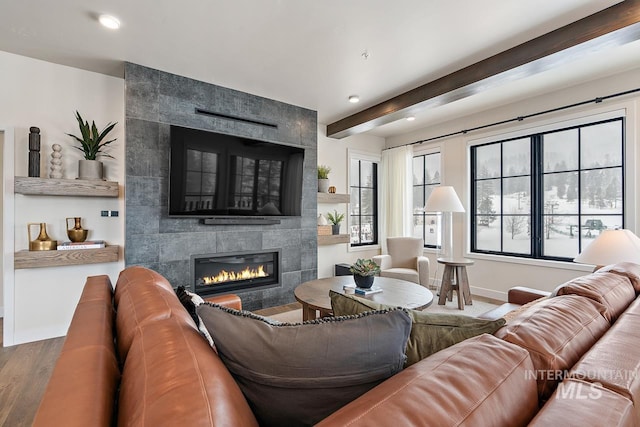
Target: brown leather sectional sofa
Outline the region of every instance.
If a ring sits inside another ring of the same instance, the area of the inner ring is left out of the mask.
[[[640,426],[640,299],[640,265],[618,264],[569,282],[558,288],[554,296],[520,308],[505,326],[492,335],[480,335],[439,352],[405,369],[323,420],[319,426],[519,426],[523,425]],[[156,273],[141,267],[129,267],[121,273],[113,293],[107,276],[89,277],[79,302],[64,345],[34,422],[34,426],[98,426],[102,425],[165,426],[254,426],[258,424],[248,404],[230,373],[202,337],[168,282]],[[516,309],[527,300],[525,292],[513,291]],[[217,301],[238,308],[239,298],[227,296]]]

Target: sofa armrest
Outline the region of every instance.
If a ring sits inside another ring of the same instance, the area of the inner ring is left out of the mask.
[[[548,297],[551,292],[520,286],[509,289],[508,294],[508,303],[523,305],[540,298]]]
[[[430,262],[428,257],[423,256],[417,256],[417,269],[419,277],[419,283],[423,286],[428,287],[429,283],[430,266]]]
[[[114,425],[113,421],[114,401],[117,396],[118,384],[120,380],[120,371],[114,344],[114,311],[112,303],[112,286],[108,275],[88,277],[72,318],[63,346],[52,373],[34,419],[32,426],[38,427],[57,426],[105,426]]]
[[[234,294],[224,294],[222,295],[218,295],[205,298],[203,299],[207,302],[216,304],[230,308],[238,310],[242,310],[242,305],[241,300],[239,296]]]
[[[374,262],[380,266],[381,270],[385,270],[391,268],[392,268],[392,260],[390,255],[386,254],[382,255],[373,256],[372,258]]]

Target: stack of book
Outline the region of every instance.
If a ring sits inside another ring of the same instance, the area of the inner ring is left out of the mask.
[[[372,288],[364,288],[356,287],[355,289],[355,293],[361,295],[369,295],[382,292],[383,290],[382,288],[375,286],[370,287]]]
[[[104,240],[89,240],[82,242],[72,242],[68,241],[66,242],[62,242],[57,245],[57,250],[71,250],[86,249],[103,248],[107,245]]]

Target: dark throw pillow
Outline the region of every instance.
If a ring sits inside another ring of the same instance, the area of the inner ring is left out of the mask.
[[[211,347],[215,349],[215,345],[209,332],[204,324],[196,312],[196,307],[205,301],[197,294],[187,291],[184,286],[180,285],[175,290],[178,299],[189,314],[197,326],[200,333],[207,341]]]
[[[197,311],[213,337],[219,355],[236,380],[262,426],[298,426],[313,425],[402,369],[405,362],[404,353],[411,327],[411,321],[406,311],[401,309],[383,310],[356,316],[327,318],[295,324],[277,322],[245,311],[239,311],[213,304],[206,303],[197,307]]]
[[[505,319],[488,320],[453,314],[440,314],[409,310],[412,321],[412,327],[406,352],[407,358],[407,366],[415,363],[430,355],[464,340],[485,333],[492,334],[505,324]],[[333,313],[337,316],[358,314],[373,310],[378,310],[388,308],[387,306],[365,299],[330,291],[331,302]]]

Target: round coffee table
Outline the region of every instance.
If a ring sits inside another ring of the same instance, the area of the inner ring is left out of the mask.
[[[412,309],[421,310],[431,305],[433,298],[432,292],[418,284],[398,279],[383,277],[375,277],[374,286],[381,288],[382,292],[369,295],[355,295],[381,304]],[[342,288],[346,284],[354,284],[353,276],[337,276],[328,278],[319,279],[306,282],[295,288],[294,293],[296,300],[302,304],[303,314],[303,320],[312,320],[317,318],[318,310],[321,318],[332,314],[329,290],[341,293],[348,293]],[[354,294],[352,290],[349,294]]]

